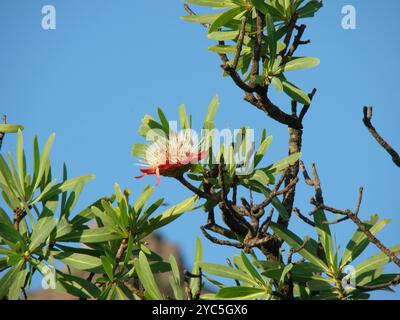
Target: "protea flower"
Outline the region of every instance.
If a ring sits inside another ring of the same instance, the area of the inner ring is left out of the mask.
[[[143,174],[134,178],[142,178],[148,175],[157,175],[156,187],[160,184],[161,176],[177,177],[190,170],[195,163],[202,159],[207,155],[207,151],[199,151],[199,144],[194,144],[190,130],[183,130],[178,134],[175,132],[171,132],[168,139],[160,137],[148,147],[145,156],[139,165],[148,167],[140,170]]]

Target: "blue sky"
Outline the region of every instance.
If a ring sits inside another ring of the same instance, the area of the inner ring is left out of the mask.
[[[61,168],[63,160],[67,162],[71,176],[92,173],[98,178],[87,186],[79,203],[80,208],[102,196],[112,194],[114,182],[132,189],[134,195],[155,179],[133,180],[138,168],[130,154],[132,143],[143,142],[136,132],[143,114],[155,114],[156,106],[161,106],[171,120],[177,119],[177,106],[183,102],[193,115],[195,125],[200,125],[209,102],[216,93],[222,104],[216,119],[218,128],[238,128],[248,125],[256,130],[256,140],[264,127],[275,137],[265,160],[267,164],[283,158],[287,152],[287,128],[277,124],[243,101],[241,92],[227,79],[221,77],[218,56],[206,50],[210,44],[202,27],[182,21],[179,17],[184,14],[181,0],[157,0],[151,1],[111,0],[50,0],[42,1],[2,0],[0,4],[0,113],[7,114],[10,122],[25,124],[25,141],[30,142],[36,133],[42,143],[53,131],[58,135],[52,153],[53,168]],[[397,102],[399,63],[398,18],[400,3],[395,0],[337,0],[327,2],[315,19],[309,20],[305,37],[312,39],[312,44],[303,48],[301,54],[320,57],[322,63],[318,68],[295,73],[289,78],[309,92],[314,86],[319,90],[305,122],[303,160],[308,165],[316,161],[323,185],[326,203],[341,208],[354,208],[358,187],[366,187],[360,216],[365,219],[375,213],[394,220],[379,236],[388,247],[399,243],[400,204],[397,200],[399,170],[391,163],[390,158],[373,140],[362,124],[362,107],[367,104],[375,107],[374,124],[393,145],[400,149],[398,121],[400,114]],[[181,246],[186,262],[192,261],[196,236],[201,234],[199,226],[205,223],[205,213],[198,211],[186,215],[162,231],[167,238]],[[176,203],[191,195],[173,181],[164,178],[154,197],[166,196],[168,203]],[[218,247],[203,240],[206,261],[221,263],[238,251],[224,247]],[[41,27],[41,8],[48,4],[55,5],[57,12],[57,30],[44,31]],[[341,8],[348,3],[354,5],[357,11],[357,30],[341,29]],[[345,246],[355,228],[350,221],[337,227],[336,233],[339,245]],[[308,210],[311,190],[301,185],[295,204],[304,212]],[[315,232],[294,217],[290,228],[301,235]],[[15,138],[7,136],[3,150],[15,151]],[[273,94],[277,102],[287,110],[288,101],[283,95]],[[399,298],[399,290],[396,294],[374,293],[375,298]],[[367,253],[374,254],[378,251],[371,246]],[[393,266],[388,271],[397,271]]]

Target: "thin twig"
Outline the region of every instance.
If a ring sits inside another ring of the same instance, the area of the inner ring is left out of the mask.
[[[247,19],[247,18],[245,15],[242,20],[242,22],[238,39],[236,49],[236,53],[232,63],[232,68],[236,70],[241,54],[244,40],[246,27]]]
[[[176,177],[176,179],[183,185],[191,191],[200,197],[206,199],[213,201],[217,201],[216,197],[211,194],[206,193],[192,185],[192,184],[185,179],[183,175]]]
[[[364,107],[363,111],[364,113],[363,122],[366,127],[374,138],[387,152],[392,157],[392,161],[399,167],[400,167],[400,156],[388,142],[380,135],[372,124],[371,121],[373,114],[373,108],[374,107],[370,106],[368,107]]]
[[[302,214],[301,213],[299,209],[297,208],[293,208],[293,211],[295,214],[297,216],[303,221],[313,227],[315,227],[315,223],[311,220]]]
[[[205,227],[200,227],[200,228],[204,236],[209,240],[214,243],[219,245],[223,245],[235,247],[241,249],[243,249],[243,244],[239,242],[235,242],[223,240],[221,240],[217,238],[212,236],[206,231]]]

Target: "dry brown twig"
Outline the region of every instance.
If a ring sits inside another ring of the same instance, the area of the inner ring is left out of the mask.
[[[385,149],[388,154],[392,157],[392,161],[399,167],[400,167],[400,156],[394,149],[377,131],[371,122],[373,114],[373,107],[371,106],[366,106],[363,110],[364,115],[363,120],[363,122],[366,127],[375,140],[381,145],[381,147]]]

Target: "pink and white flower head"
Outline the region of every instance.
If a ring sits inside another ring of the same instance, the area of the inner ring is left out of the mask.
[[[195,163],[207,156],[208,152],[206,151],[201,151],[199,147],[200,143],[195,143],[191,130],[183,130],[178,133],[174,132],[170,132],[168,139],[164,137],[160,136],[148,147],[144,158],[139,165],[148,167],[140,170],[143,174],[135,178],[142,178],[148,175],[156,175],[157,177],[156,187],[160,184],[161,179],[161,175],[165,176],[176,177],[190,170]]]

